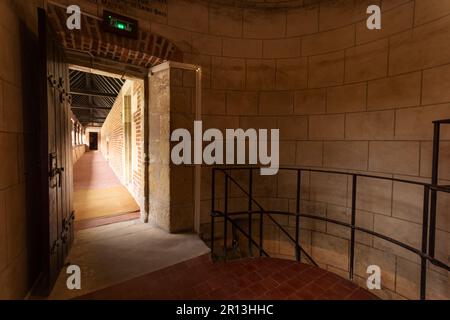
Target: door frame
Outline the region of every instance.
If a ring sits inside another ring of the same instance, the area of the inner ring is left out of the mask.
[[[148,77],[149,80],[152,74],[172,68],[182,69],[183,70],[192,71],[196,73],[195,96],[195,121],[202,121],[202,67],[198,65],[191,64],[171,61],[168,61],[151,68]],[[201,218],[201,173],[202,165],[197,165],[197,163],[194,167],[194,229],[195,233],[200,234]],[[149,122],[148,118],[145,122]]]

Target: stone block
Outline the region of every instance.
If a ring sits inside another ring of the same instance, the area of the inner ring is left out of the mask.
[[[332,87],[327,89],[327,113],[338,113],[349,112],[362,111],[366,109],[366,92],[367,86],[364,82],[360,84],[355,84],[342,86]]]
[[[343,206],[347,205],[346,204],[347,194],[347,176],[342,174],[336,174],[316,172],[311,172],[310,195],[311,201],[316,201]]]
[[[327,218],[330,219],[349,224],[351,224],[351,208],[329,205],[327,208]],[[331,222],[327,222],[327,233],[338,237],[346,239],[350,239],[351,235],[351,229],[348,227],[339,225]],[[373,231],[373,214],[368,212],[357,210],[356,215],[356,226],[369,230]],[[365,233],[356,230],[355,237],[355,241],[359,243],[363,243],[368,245],[372,245],[372,237]]]
[[[368,142],[350,141],[334,141],[330,142],[324,142],[324,167],[331,168],[345,169],[362,170],[366,170],[368,165]]]
[[[450,102],[450,94],[448,91],[450,84],[450,65],[443,66],[423,71],[423,81],[422,104],[425,105],[442,103],[446,103]]]
[[[191,88],[171,87],[171,99],[170,106],[172,112],[183,113],[193,113],[194,109],[192,92]]]
[[[4,110],[4,105],[3,101],[4,97],[3,91],[4,84],[3,86],[3,82],[0,78],[0,113],[2,116],[0,120],[0,131],[6,131],[5,127],[6,123],[5,123]]]
[[[280,233],[280,244],[279,246],[280,254],[290,256],[295,259],[295,245],[284,233]],[[306,230],[302,230],[299,232],[300,244],[305,251],[309,254],[311,254],[311,231]],[[290,235],[295,239],[295,228],[287,228]],[[302,258],[305,256],[303,254]]]
[[[345,114],[337,114],[335,115],[316,115],[310,116],[309,121],[309,138],[312,140],[338,140],[344,138],[344,130]]]
[[[168,12],[168,21],[169,25],[175,26],[192,31],[195,31],[204,33],[208,33],[209,23],[209,12],[208,7],[203,4],[199,3],[194,3],[187,1],[181,0],[183,1],[179,1],[171,3],[170,8]]]
[[[271,59],[272,58],[280,59],[283,58],[295,58],[301,56],[301,42],[300,38],[287,38],[285,39],[278,39],[264,40],[263,49],[263,57]]]
[[[247,80],[246,85],[248,90],[272,90],[275,88],[276,72],[276,65],[275,60],[247,60]]]
[[[351,140],[393,140],[394,136],[394,110],[390,111],[369,112],[351,113],[346,115],[345,127],[345,138]]]
[[[23,132],[23,125],[24,121],[23,116],[23,108],[22,93],[20,89],[5,82],[4,83],[3,101],[4,105],[3,109],[4,125],[4,129],[8,132]]]
[[[298,36],[315,33],[318,31],[318,27],[319,5],[311,5],[299,8],[291,9],[287,11],[287,36]]]
[[[222,38],[215,36],[197,33],[192,33],[192,51],[196,53],[219,56],[222,55]]]
[[[276,129],[277,127],[277,122],[275,117],[254,117],[256,116],[249,117],[245,116],[239,118],[239,122],[240,128],[245,129],[247,129],[252,128],[257,130],[262,129]]]
[[[219,90],[203,90],[202,103],[202,114],[208,114],[212,115],[217,114],[219,115],[226,114],[226,92]]]
[[[342,50],[346,49],[354,45],[355,37],[355,30],[353,25],[329,31],[304,36],[302,39],[302,56],[308,56],[322,54],[335,51]]]
[[[280,166],[294,166],[296,161],[296,142],[294,141],[280,141],[280,157],[279,162],[280,160]]]
[[[25,185],[18,184],[5,191],[5,197],[6,223],[7,229],[8,261],[11,262],[21,254],[27,250],[27,244],[26,223],[23,223],[27,220],[26,213],[26,203],[27,201],[25,191]]]
[[[3,191],[0,191],[0,275],[6,267],[8,263],[8,258],[7,254],[8,250],[7,224],[7,214],[5,204],[6,206],[6,196],[7,192]]]
[[[436,20],[450,14],[450,0],[416,0],[415,3],[415,17],[414,25],[421,25],[431,21]]]
[[[424,177],[431,177],[432,169],[432,153],[433,151],[432,142],[421,142],[421,152],[420,171],[420,175]],[[450,180],[450,142],[442,141],[441,145],[439,157],[439,178],[442,179]]]
[[[267,39],[276,38],[282,38],[286,33],[286,12],[283,10],[265,10],[247,9],[244,11],[243,28],[243,33],[245,38]]]
[[[405,142],[401,141],[395,142],[380,142],[374,141],[369,143],[369,170],[371,171],[387,173],[396,173],[417,176],[419,172],[419,156],[420,142]]]
[[[326,89],[312,89],[308,90],[304,90],[295,92],[294,111],[295,114],[305,115],[314,114],[324,114],[326,111]]]
[[[16,134],[0,133],[0,154],[2,154],[2,161],[0,161],[0,189],[4,189],[15,184],[19,182],[18,163],[18,142]]]
[[[215,34],[224,36],[237,37],[242,36],[243,28],[243,12],[241,8],[234,7],[228,6],[215,6],[211,5],[209,11],[209,30],[211,34]]]
[[[370,81],[368,85],[368,109],[371,110],[388,109],[420,105],[421,89],[421,75],[420,71],[415,73],[411,73],[394,77],[390,77],[378,80]]]
[[[437,105],[422,107],[403,109],[396,110],[396,119],[395,138],[400,140],[432,140],[433,134],[433,121],[436,120],[446,119],[450,118],[450,104],[444,104],[440,105]],[[450,139],[450,128],[444,126],[441,130],[441,140]]]
[[[374,231],[391,238],[404,243],[417,249],[421,249],[421,243],[422,227],[418,224],[395,218],[382,215],[375,215],[374,224]],[[393,254],[404,257],[413,261],[418,259],[416,255],[392,243],[386,241],[376,237],[374,239],[374,247]]]
[[[297,146],[296,165],[300,166],[313,167],[322,167],[323,163],[323,142],[319,141],[297,141]]]
[[[264,233],[263,242],[263,249],[270,254],[277,253],[279,253],[279,247],[280,243],[279,238],[279,228],[273,225],[264,224],[263,235]]]
[[[340,268],[344,270],[348,270],[348,248],[349,244],[347,240],[318,232],[312,232],[312,256],[315,260],[327,265],[329,265]]]
[[[245,60],[241,59],[232,58],[214,57],[212,61],[212,87],[216,89],[221,89],[240,90],[244,89],[245,85]]]
[[[308,118],[305,116],[287,116],[283,117],[278,117],[278,125],[280,132],[280,139],[285,141],[288,140],[306,140],[308,137]]]
[[[308,66],[306,58],[297,58],[293,59],[285,59],[277,60],[276,65],[276,90],[296,90],[300,89],[307,88],[307,84],[308,80],[307,78]]]
[[[388,180],[364,177],[358,177],[357,180],[356,206],[358,210],[362,210],[379,214],[387,215],[391,215],[392,191],[392,182]],[[352,200],[350,190],[349,193],[347,205],[351,207]],[[350,183],[350,188],[352,188],[354,184]]]
[[[450,61],[450,15],[444,18],[439,19],[391,37],[390,42],[389,69],[389,74],[393,75],[405,73],[433,67],[449,63]]]
[[[422,186],[415,185],[397,182],[394,182],[393,191],[393,204],[392,202],[393,209],[392,216],[404,220],[414,222],[418,224],[422,224],[423,216],[423,205],[424,191]]]
[[[283,170],[278,173],[277,188],[277,196],[281,198],[285,198],[296,199],[297,193],[297,171],[291,170]],[[301,198],[303,199],[308,197],[309,191],[308,189],[309,185],[309,174],[303,171],[301,179],[301,193],[302,191]],[[291,211],[291,208],[288,209]],[[286,211],[288,211],[286,207]]]
[[[362,45],[346,50],[345,73],[345,82],[357,82],[375,79],[387,76],[388,60],[388,50],[389,44],[386,38],[384,39]]]
[[[294,96],[292,92],[284,91],[275,91],[271,92],[260,92],[260,98],[259,113],[262,115],[289,115],[293,113]]]
[[[316,88],[333,86],[342,84],[344,80],[344,51],[338,52],[316,56],[309,57],[308,80],[308,86],[311,88]]]
[[[261,40],[244,39],[232,38],[223,38],[223,54],[224,56],[244,58],[261,58],[263,53],[263,41]]]
[[[256,115],[258,112],[258,92],[230,91],[226,94],[226,109],[228,115]]]
[[[397,258],[397,272],[396,291],[403,296],[409,299],[419,299],[420,287],[420,265],[402,258]],[[448,276],[444,276],[436,272],[428,270],[427,275],[427,299],[448,300],[450,295],[449,283]]]

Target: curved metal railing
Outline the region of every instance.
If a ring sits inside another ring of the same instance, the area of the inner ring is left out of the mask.
[[[253,198],[253,171],[261,169],[257,167],[214,167],[212,171],[212,183],[211,190],[212,196],[211,219],[211,254],[214,256],[215,218],[223,216],[223,234],[224,238],[223,247],[225,260],[227,256],[227,228],[229,223],[243,234],[248,240],[249,252],[252,256],[252,247],[255,246],[259,251],[260,256],[269,256],[263,247],[263,231],[264,217],[267,216],[287,237],[295,246],[296,260],[300,261],[302,252],[316,267],[317,263],[313,259],[302,247],[299,242],[300,234],[300,217],[323,221],[349,228],[351,232],[350,237],[349,268],[349,278],[353,280],[354,272],[355,248],[355,231],[366,233],[394,244],[420,256],[421,263],[420,298],[426,299],[427,261],[445,270],[450,271],[450,267],[435,257],[435,245],[436,229],[435,225],[436,217],[436,196],[431,197],[432,202],[430,207],[430,193],[441,192],[450,193],[450,187],[402,179],[364,174],[338,171],[305,168],[285,167],[278,169],[282,171],[293,171],[297,173],[296,203],[296,213],[273,210],[266,210]],[[356,206],[358,178],[365,178],[391,181],[415,185],[423,187],[423,210],[421,250],[395,239],[379,233],[356,225]],[[344,222],[315,215],[301,213],[301,181],[303,172],[311,172],[352,176],[351,223]],[[229,181],[235,184],[248,198],[248,211],[229,212],[228,208],[229,194],[228,196]],[[215,187],[216,175],[218,171],[224,174],[224,211],[216,210],[215,205]],[[290,216],[295,218],[295,237],[292,237],[284,227],[274,219],[272,215]],[[238,170],[248,170],[248,192],[233,178],[229,172]],[[255,241],[252,234],[252,221],[254,215],[259,215],[259,242]],[[240,215],[248,215],[248,231],[244,230],[231,218]],[[253,210],[253,203],[257,206],[258,210]]]

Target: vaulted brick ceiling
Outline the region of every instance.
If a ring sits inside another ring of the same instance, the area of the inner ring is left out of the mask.
[[[81,30],[69,30],[66,26],[66,21],[68,17],[65,8],[59,6],[48,4],[48,14],[50,23],[56,32],[63,46],[67,49],[86,53],[93,56],[107,59],[140,67],[148,68],[156,65],[168,60],[177,61],[181,61],[182,57],[181,51],[172,43],[163,37],[142,29],[139,30],[137,39],[126,38],[102,31],[102,19],[86,15],[82,15],[82,26]]]

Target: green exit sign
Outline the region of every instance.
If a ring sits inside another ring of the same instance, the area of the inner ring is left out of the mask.
[[[103,27],[104,31],[115,34],[121,36],[130,37],[136,39],[138,36],[138,21],[134,19],[127,17],[114,13],[105,10],[103,16],[104,20]]]

